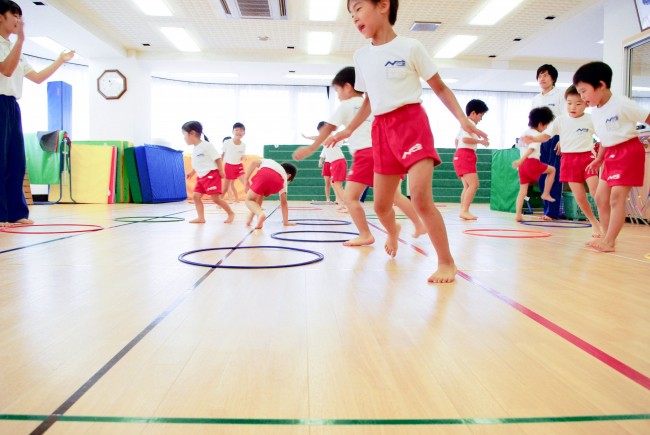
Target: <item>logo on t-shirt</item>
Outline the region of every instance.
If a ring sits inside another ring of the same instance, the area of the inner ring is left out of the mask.
[[[406,66],[406,62],[403,60],[395,60],[393,61],[387,61],[385,65],[383,66],[388,67],[404,67]]]
[[[579,128],[575,131],[578,133],[588,133],[589,131],[589,129],[587,128]]]
[[[402,79],[407,75],[406,68],[406,64],[405,60],[394,60],[392,61],[387,61],[384,66],[385,66],[385,75],[387,79]]]

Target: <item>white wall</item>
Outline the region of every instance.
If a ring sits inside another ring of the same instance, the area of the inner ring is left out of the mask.
[[[624,86],[625,80],[625,66],[624,45],[623,41],[641,32],[633,0],[608,0],[604,5],[604,42],[603,61],[611,67],[613,71],[613,76],[611,89],[614,94],[625,94]]]

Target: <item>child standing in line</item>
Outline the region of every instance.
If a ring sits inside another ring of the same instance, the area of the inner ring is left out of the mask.
[[[551,202],[555,201],[550,194],[555,174],[555,167],[540,162],[540,142],[532,142],[526,146],[520,149],[520,158],[512,163],[513,168],[518,168],[520,183],[520,190],[516,199],[515,221],[519,222],[523,221],[522,213],[522,209],[525,197],[528,191],[528,185],[532,182],[536,182],[543,173],[547,175],[544,190],[541,196],[542,199]],[[550,108],[544,106],[533,109],[530,113],[528,126],[531,127],[521,136],[534,136],[544,131],[554,119],[554,115]]]
[[[20,5],[12,1],[0,0],[0,121],[2,125],[0,132],[0,228],[16,224],[34,224],[29,218],[29,210],[23,193],[23,182],[26,171],[26,162],[21,113],[17,100],[21,98],[24,78],[38,84],[49,78],[61,65],[74,57],[75,51],[62,52],[52,64],[37,73],[21,56],[25,36]],[[17,36],[16,42],[12,45],[9,38],[12,33]]]
[[[228,199],[228,195],[230,195],[230,199],[234,202],[238,202],[238,194],[234,181],[231,185],[230,190],[228,191],[223,192],[223,197],[224,199]],[[232,139],[232,136],[227,136],[223,138],[222,143],[222,148],[221,153],[223,156],[223,149],[224,143],[228,140]]]
[[[593,137],[594,129],[590,115],[584,113],[586,105],[573,84],[565,91],[566,113],[557,118],[545,132],[540,135],[522,137],[522,141],[526,144],[537,142],[545,142],[559,134],[560,141],[557,146],[562,155],[562,162],[559,178],[560,183],[568,183],[578,205],[591,224],[593,229],[592,237],[598,238],[602,236],[600,224],[594,215],[588,201],[584,185],[585,181],[589,188],[589,192],[595,197],[596,190],[598,183],[598,170],[587,171],[587,167],[594,161],[595,157]]]
[[[345,180],[347,171],[347,163],[340,144],[334,146],[329,148],[324,147],[320,155],[319,164],[323,169],[322,173],[325,179],[326,196],[329,197],[329,188],[330,184],[334,190],[337,206],[336,211],[347,212],[344,201],[344,194],[343,181]],[[326,138],[331,132],[331,124],[321,121],[318,125],[319,136],[314,139],[319,146],[322,140],[318,141],[321,134]]]
[[[644,147],[638,138],[636,122],[650,123],[650,112],[628,98],[611,94],[612,69],[604,62],[591,62],[580,67],[573,76],[573,83],[587,105],[594,108],[591,114],[596,135],[600,138],[601,145],[596,158],[587,168],[588,171],[597,171],[600,166],[604,165],[596,192],[596,201],[605,237],[589,241],[588,245],[602,252],[614,252],[616,240],[625,222],[626,215],[625,208],[627,199],[632,187],[642,186],[644,181],[645,153]]]
[[[331,201],[330,197],[331,189],[331,170],[330,163],[326,161],[324,149],[320,156],[318,165],[321,170],[321,174],[324,180],[325,196],[326,202],[330,203]],[[321,129],[326,125],[326,121],[320,121],[317,126],[317,130],[320,134]],[[319,137],[317,136],[307,136],[303,134],[302,136],[306,139],[313,141]],[[337,202],[342,205],[342,202],[339,202],[337,197]]]
[[[463,190],[461,194],[461,209],[459,217],[465,220],[475,220],[478,218],[469,212],[469,208],[479,187],[479,181],[477,171],[477,157],[476,150],[478,144],[489,146],[489,141],[486,139],[481,139],[477,135],[468,133],[461,128],[457,137],[455,143],[457,149],[454,155],[454,167],[458,177],[463,181]],[[466,114],[471,122],[475,125],[479,123],[488,109],[487,105],[481,100],[473,99],[466,106]]]
[[[385,249],[390,256],[395,256],[398,248],[400,227],[396,221],[392,206],[395,193],[403,175],[407,173],[411,199],[417,213],[424,223],[438,257],[438,268],[427,280],[434,283],[454,282],[457,269],[450,251],[445,224],[433,201],[432,184],[433,168],[441,162],[433,143],[433,137],[427,115],[421,104],[422,87],[420,77],[425,80],[443,103],[459,121],[464,130],[485,138],[485,134],[476,128],[467,118],[452,92],[443,82],[424,45],[415,39],[398,36],[393,28],[397,18],[398,0],[348,0],[347,5],[355,26],[366,38],[371,39],[371,44],[356,51],[354,55],[356,74],[355,89],[368,94],[356,116],[347,127],[326,141],[326,146],[349,137],[371,113],[375,116],[372,129],[372,142],[374,165],[375,212],[388,234]]]
[[[203,133],[202,125],[196,121],[190,121],[185,123],[182,127],[183,136],[186,144],[193,146],[192,157],[192,170],[186,177],[189,179],[196,173],[198,177],[196,185],[194,189],[193,199],[197,213],[197,218],[190,221],[190,223],[196,223],[200,224],[205,223],[204,208],[202,197],[205,194],[210,195],[213,201],[227,213],[227,219],[223,222],[230,223],[234,220],[235,215],[227,203],[221,197],[221,192],[223,171],[223,167],[221,157],[214,147]],[[205,140],[200,139],[202,134]]]
[[[257,224],[255,229],[262,229],[266,218],[261,206],[265,197],[275,194],[279,194],[283,221],[283,225],[288,226],[295,226],[295,222],[288,221],[288,210],[287,193],[288,185],[295,177],[297,173],[297,169],[293,164],[284,162],[280,164],[271,159],[262,159],[251,162],[245,174],[247,192],[246,205],[250,211],[246,224],[247,226],[251,225],[253,218],[257,216]],[[253,171],[259,169],[253,176]]]
[[[375,240],[369,228],[364,209],[361,204],[361,198],[366,189],[374,185],[373,156],[371,136],[372,115],[349,137],[348,145],[353,157],[352,167],[348,174],[345,188],[344,197],[345,204],[359,232],[359,236],[342,244],[346,246],[361,246],[373,244]],[[341,103],[322,132],[312,145],[298,149],[293,155],[296,160],[304,159],[313,153],[338,126],[350,123],[363,103],[363,94],[354,89],[355,75],[354,67],[346,67],[337,73],[332,82]],[[412,221],[415,227],[414,237],[418,237],[426,232],[424,225],[418,216],[411,202],[403,194],[398,186],[395,193],[394,202]]]
[[[233,138],[224,140],[223,145],[223,157],[225,164],[225,176],[223,188],[223,192],[228,193],[231,188],[234,192],[234,201],[239,203],[239,195],[233,183],[238,179],[244,186],[246,181],[244,175],[243,162],[245,158],[246,144],[241,140],[245,134],[245,126],[238,122],[233,125]]]

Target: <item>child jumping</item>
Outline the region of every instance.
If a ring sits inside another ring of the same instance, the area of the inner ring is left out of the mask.
[[[283,221],[283,225],[288,226],[296,225],[295,223],[288,220],[288,210],[287,193],[288,183],[294,180],[297,173],[297,168],[291,163],[279,163],[270,159],[262,159],[252,162],[247,169],[245,177],[247,193],[246,200],[246,205],[250,211],[246,224],[247,226],[251,225],[253,218],[257,216],[257,224],[255,229],[262,229],[266,218],[261,206],[265,197],[275,194],[279,194]],[[253,176],[253,171],[259,169]]]
[[[555,174],[555,167],[540,162],[540,154],[541,142],[532,142],[520,149],[520,158],[512,163],[513,168],[518,168],[520,183],[520,190],[516,199],[515,216],[515,221],[519,222],[523,221],[522,212],[523,203],[528,191],[528,187],[531,182],[536,182],[543,173],[547,175],[544,185],[544,190],[541,196],[542,199],[553,203],[555,200],[550,194]],[[539,107],[532,110],[529,114],[528,130],[521,136],[535,136],[544,131],[553,120],[555,116],[549,107]]]
[[[183,124],[182,129],[184,139],[187,145],[193,145],[192,158],[192,170],[186,177],[189,179],[196,173],[198,177],[196,185],[194,189],[193,198],[198,217],[188,222],[200,224],[205,223],[204,208],[202,197],[205,194],[210,195],[213,201],[227,213],[227,219],[223,222],[230,223],[234,220],[235,215],[227,203],[221,197],[223,167],[221,156],[203,133],[202,125],[196,121],[190,121]],[[200,139],[202,135],[205,140]]]
[[[385,249],[390,256],[395,256],[398,248],[400,227],[396,221],[393,206],[393,198],[403,175],[407,173],[412,202],[418,215],[423,221],[438,256],[438,269],[427,279],[431,283],[445,283],[454,281],[457,269],[450,251],[445,224],[433,201],[432,190],[433,168],[441,162],[434,147],[433,138],[427,115],[421,104],[422,87],[420,77],[424,79],[465,130],[485,139],[486,135],[471,123],[459,105],[453,93],[443,82],[425,46],[417,40],[396,35],[393,26],[397,20],[398,0],[348,0],[347,5],[355,26],[363,36],[371,40],[371,44],[356,51],[354,55],[356,74],[355,89],[367,94],[356,116],[346,128],[326,141],[326,146],[349,137],[371,113],[375,116],[372,129],[372,142],[374,165],[375,212],[388,233]]]
[[[588,245],[601,252],[614,252],[616,240],[625,222],[626,214],[625,208],[627,199],[632,187],[642,186],[644,182],[645,148],[638,138],[636,122],[650,123],[650,112],[628,98],[611,94],[612,69],[604,62],[591,62],[580,67],[573,76],[573,83],[582,98],[588,106],[593,107],[591,115],[595,131],[602,145],[595,160],[587,167],[587,171],[596,171],[604,164],[596,192],[596,201],[604,237],[590,241]]]
[[[477,135],[468,133],[461,128],[457,137],[455,143],[457,149],[454,155],[453,163],[457,176],[463,181],[463,189],[461,195],[461,208],[459,218],[466,220],[475,220],[478,218],[469,212],[469,208],[479,187],[479,181],[477,171],[477,159],[476,150],[478,144],[489,146],[489,141],[486,139],[481,139]],[[473,99],[466,106],[465,112],[471,122],[475,125],[479,123],[488,109],[487,105],[481,100]]]

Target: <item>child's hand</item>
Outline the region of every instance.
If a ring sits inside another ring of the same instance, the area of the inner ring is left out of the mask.
[[[352,132],[345,128],[337,133],[328,137],[324,142],[324,146],[327,147],[332,147],[337,143],[341,141],[350,137]]]
[[[521,166],[522,162],[521,160],[517,160],[512,163],[512,167],[516,169],[517,168]]]
[[[296,150],[293,154],[293,159],[296,160],[302,160],[310,156],[313,152],[308,146],[304,146],[306,147],[301,147]]]
[[[67,62],[71,60],[74,56],[75,55],[75,51],[73,50],[69,51],[63,51],[59,56],[59,57],[63,62]]]
[[[488,140],[486,139],[482,140],[479,142],[485,146],[485,147],[489,147],[489,145],[490,145]]]
[[[602,164],[602,160],[596,159],[585,168],[586,172],[592,174],[597,174]]]
[[[558,142],[555,147],[556,155],[560,156],[561,154],[561,149],[560,142]]]
[[[188,174],[186,174],[186,179],[189,180],[192,176],[192,174],[190,173]]]

